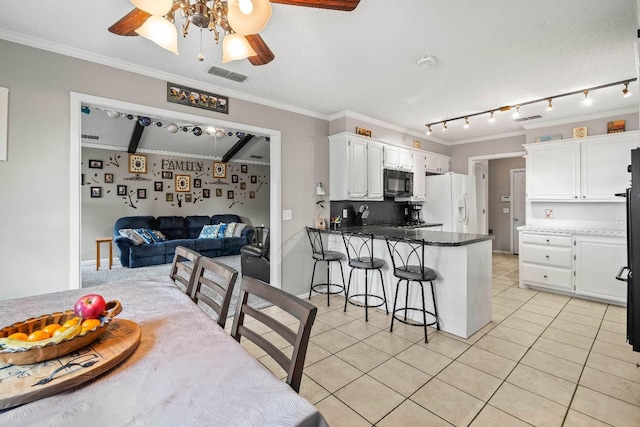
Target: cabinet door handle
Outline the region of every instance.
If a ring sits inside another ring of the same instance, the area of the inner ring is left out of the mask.
[[[546,259],[549,259],[551,257],[548,255],[546,255]]]
[[[545,240],[547,241],[545,242],[550,243],[550,240],[548,239]]]
[[[545,278],[543,279],[547,279],[548,278],[547,275],[542,276]]]

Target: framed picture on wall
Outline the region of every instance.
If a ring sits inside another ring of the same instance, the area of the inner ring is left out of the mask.
[[[154,190],[157,191],[163,191],[163,182],[161,181],[156,181],[158,182],[154,182]]]
[[[250,199],[254,199],[255,197],[255,191],[250,191],[249,193],[249,197]]]
[[[242,166],[241,164],[241,171],[242,173],[246,173],[248,172],[248,168],[247,165],[243,164]]]
[[[180,175],[176,174],[175,177],[175,187],[177,192],[190,192],[191,190],[191,176],[189,175]]]
[[[222,162],[214,162],[213,165],[213,177],[216,178],[226,178],[226,163]]]
[[[98,169],[102,169],[103,167],[103,161],[101,160],[91,160],[91,159],[87,162],[89,162],[89,168]]]
[[[162,174],[162,179],[173,179],[173,172],[169,171],[163,171]]]
[[[165,201],[166,200],[168,202],[173,202],[174,198],[174,197],[173,193],[166,193]]]
[[[117,188],[117,195],[120,196],[126,196],[127,194],[127,186],[125,185],[118,185]]]
[[[229,190],[228,192],[227,190],[227,199],[234,199],[234,192],[233,190]]]
[[[252,175],[250,178],[250,182],[253,184],[257,183],[257,177],[256,175]]]
[[[139,154],[129,154],[129,173],[136,173],[147,174],[147,156]]]
[[[216,188],[216,197],[222,197],[222,189],[218,188],[217,190]]]
[[[137,198],[140,199],[146,199],[147,197],[147,193],[146,189],[137,189]]]
[[[191,193],[187,193],[186,195],[185,193],[185,202],[187,203],[191,203],[192,201],[192,195]]]
[[[91,198],[101,198],[102,196],[102,187],[91,187],[90,191],[91,195]]]
[[[234,175],[236,174],[232,175],[232,183],[237,183],[238,181],[238,175]]]
[[[193,184],[194,188],[201,188],[201,179],[196,178],[196,179],[193,180]]]
[[[105,173],[104,176],[104,182],[107,183],[113,183],[114,181],[114,174],[110,173]]]
[[[210,198],[210,190],[208,189],[203,189],[203,198]]]
[[[246,190],[246,184],[245,182],[241,182],[240,185],[240,189],[242,190]]]

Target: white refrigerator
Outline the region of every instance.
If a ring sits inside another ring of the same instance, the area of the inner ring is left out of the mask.
[[[477,233],[477,218],[475,186],[475,176],[453,173],[440,174],[425,177],[426,187],[426,197],[422,209],[423,219],[430,223],[443,223],[442,231],[469,233]]]

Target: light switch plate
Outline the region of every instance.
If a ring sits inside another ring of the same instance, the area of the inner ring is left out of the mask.
[[[282,220],[292,220],[292,211],[290,210],[283,210],[282,216]]]
[[[503,213],[508,214],[509,212],[509,208],[503,208]]]
[[[347,209],[343,209],[342,212],[342,218],[347,218],[348,214],[347,216],[348,211]]]

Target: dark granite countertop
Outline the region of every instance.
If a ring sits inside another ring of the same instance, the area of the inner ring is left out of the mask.
[[[369,234],[373,234],[375,238],[384,239],[385,236],[391,239],[399,239],[424,240],[427,245],[436,246],[461,246],[494,239],[493,235],[474,234],[436,231],[428,230],[429,227],[442,225],[440,224],[424,224],[417,228],[388,225],[377,225],[355,226],[343,227],[337,230],[329,230],[333,234],[340,234],[341,231],[350,232],[357,232]]]

